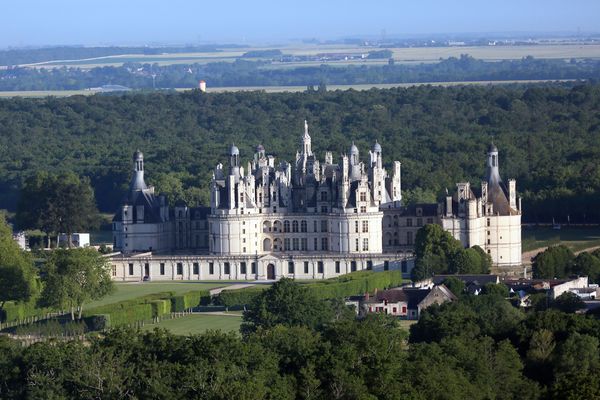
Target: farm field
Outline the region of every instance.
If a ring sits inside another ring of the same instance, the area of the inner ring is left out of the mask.
[[[387,89],[399,87],[408,87],[424,85],[443,86],[474,85],[496,85],[520,83],[541,83],[546,82],[569,81],[567,80],[505,80],[503,81],[468,81],[446,82],[431,82],[407,83],[340,85],[328,85],[326,90],[369,90],[373,88],[383,89]],[[57,97],[67,97],[75,95],[92,95],[99,92],[92,90],[51,90],[47,91],[0,91],[0,98],[21,97],[41,98],[50,96]],[[306,91],[306,86],[239,86],[235,87],[207,87],[207,93],[214,93],[248,91],[254,91],[263,90],[268,93],[295,92],[301,92]],[[176,91],[185,91],[192,90],[192,88],[177,88]]]
[[[163,320],[157,324],[146,324],[142,329],[146,331],[150,331],[156,328],[161,328],[166,329],[172,333],[178,335],[186,335],[199,334],[209,330],[220,330],[226,332],[238,332],[242,321],[242,317],[240,313],[230,313],[228,314],[211,315],[207,314],[192,314],[180,318]]]
[[[554,245],[563,244],[572,249],[574,252],[593,247],[600,246],[600,227],[563,227],[559,230],[552,229],[552,227],[536,227],[532,228],[524,227],[522,231],[522,251],[525,252]]]
[[[195,290],[206,290],[231,285],[227,282],[204,282],[183,281],[179,282],[154,282],[132,283],[115,283],[116,290],[113,294],[107,296],[102,299],[85,304],[86,309],[136,298],[151,294],[165,292],[173,292],[179,294]]]
[[[600,58],[600,45],[564,44],[565,45],[549,44],[547,45],[499,46],[468,46],[434,47],[390,48],[397,63],[425,63],[438,62],[441,58],[458,57],[462,54],[468,54],[474,58],[491,61],[514,59],[520,59],[527,56],[549,59]],[[220,52],[192,53],[169,53],[154,55],[129,54],[74,60],[56,60],[22,65],[37,68],[57,68],[65,66],[85,68],[91,68],[99,66],[119,66],[126,62],[155,63],[162,65],[201,63],[224,61],[233,61],[248,51],[264,50],[268,48],[247,48],[243,49],[224,49]],[[335,45],[331,46],[292,46],[283,47],[269,47],[268,49],[279,48],[283,54],[312,56],[323,53],[346,53],[360,55],[378,49],[369,47]],[[342,65],[371,63],[380,64],[388,60],[358,60],[342,61]],[[292,62],[293,67],[321,65],[323,61]],[[289,68],[288,63],[276,63],[273,67]],[[335,61],[326,63],[336,65]]]

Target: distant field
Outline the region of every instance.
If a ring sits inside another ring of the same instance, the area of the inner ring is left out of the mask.
[[[596,246],[600,246],[600,227],[587,227],[585,228],[563,227],[559,230],[555,230],[550,227],[539,227],[537,228],[524,228],[522,231],[522,251],[525,252],[554,245],[563,244],[569,247],[574,251],[578,251]]]
[[[100,300],[85,304],[86,310],[98,306],[115,303],[136,298],[155,293],[168,292],[174,292],[177,294],[188,292],[194,290],[207,290],[230,285],[226,282],[196,282],[185,281],[181,282],[165,282],[121,283],[115,283],[116,291],[112,294]]]
[[[441,47],[389,48],[393,53],[393,57],[397,63],[423,63],[438,62],[441,58],[458,57],[462,54],[468,54],[475,58],[490,61],[513,59],[518,59],[528,56],[551,59],[592,58],[600,58],[600,45],[582,45],[569,44],[565,45],[496,46],[465,46]],[[126,62],[155,63],[162,65],[200,63],[223,61],[232,61],[251,50],[264,50],[264,48],[247,48],[245,49],[224,49],[220,52],[194,53],[178,53],[151,55],[130,54],[92,58],[77,60],[64,60],[43,62],[23,65],[32,67],[53,68],[65,66],[75,66],[83,68],[91,68],[99,66],[119,66]],[[302,55],[316,55],[322,53],[346,53],[358,55],[365,54],[378,48],[336,45],[330,46],[316,46],[304,45],[298,46],[279,47],[283,54]],[[358,60],[325,62],[332,65],[365,64],[382,64],[388,60]],[[283,63],[272,64],[272,68],[285,68],[303,66],[319,65],[325,63],[320,61],[309,61],[307,62]]]
[[[226,332],[238,332],[242,321],[241,314],[232,314],[228,315],[218,315],[194,314],[179,318],[168,320],[164,320],[157,324],[148,324],[143,327],[143,330],[152,330],[156,328],[163,328],[168,330],[172,333],[178,335],[187,335],[203,333],[207,330],[220,330]]]
[[[568,81],[570,80],[504,80],[500,81],[473,81],[439,82],[403,83],[379,84],[334,85],[327,85],[327,90],[368,90],[373,88],[388,89],[398,87],[408,87],[424,85],[445,86],[470,85],[497,85],[519,83],[540,83],[547,82]],[[76,95],[92,95],[99,92],[91,90],[50,90],[48,91],[0,91],[0,98],[17,97],[46,97],[50,96],[59,97],[66,97]],[[268,93],[295,92],[302,92],[306,90],[306,86],[241,86],[237,87],[207,87],[207,93],[213,93],[263,90]],[[196,88],[177,88],[176,91],[188,91]]]

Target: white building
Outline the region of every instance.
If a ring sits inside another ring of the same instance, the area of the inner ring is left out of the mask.
[[[155,196],[153,188],[145,185],[143,155],[139,151],[134,154],[132,179],[129,192],[113,221],[114,249],[123,253],[113,259],[113,278],[121,280],[164,279],[274,279],[285,276],[301,279],[328,278],[363,269],[400,269],[409,277],[416,233],[421,226],[430,223],[440,224],[462,242],[465,247],[478,245],[487,250],[496,265],[519,265],[521,260],[520,209],[516,204],[515,182],[510,180],[508,192],[503,186],[498,172],[497,149],[493,148],[488,155],[488,180],[482,184],[482,195],[477,197],[467,182],[459,185],[459,194],[447,199],[445,204],[420,204],[404,207],[401,203],[401,163],[394,160],[390,174],[383,166],[382,146],[376,142],[369,153],[369,163],[361,162],[358,148],[353,143],[348,153],[335,162],[331,152],[326,152],[324,161],[319,161],[312,149],[307,122],[294,163],[278,162],[260,144],[246,168],[241,165],[239,148],[232,144],[227,167],[219,164],[215,167],[210,185],[210,207],[189,208],[182,200],[170,208],[164,196]]]
[[[159,279],[272,279],[287,276],[303,279],[327,278],[363,269],[401,269],[409,276],[412,252],[384,253],[382,243],[382,215],[401,206],[401,190],[400,163],[395,161],[391,175],[383,168],[382,149],[378,142],[374,144],[367,164],[360,161],[358,149],[353,143],[348,155],[342,155],[339,163],[334,163],[332,152],[326,153],[324,162],[320,162],[312,150],[307,122],[294,163],[278,162],[260,144],[246,169],[241,165],[239,149],[235,146],[230,147],[228,167],[216,165],[210,187],[211,192],[210,207],[188,208],[184,202],[177,202],[173,208],[169,207],[164,196],[155,196],[153,188],[145,186],[143,156],[139,151],[134,154],[134,169],[129,194],[113,220],[114,248],[122,252],[122,256],[113,257],[113,277],[120,280]]]
[[[466,247],[478,246],[485,250],[491,257],[494,265],[501,267],[521,266],[521,199],[517,199],[515,180],[509,179],[507,188],[503,183],[499,173],[498,150],[496,146],[490,145],[487,156],[487,179],[481,183],[481,189],[477,192],[471,187],[469,182],[457,183],[457,193],[446,198],[443,214],[441,218],[442,227],[449,232]]]

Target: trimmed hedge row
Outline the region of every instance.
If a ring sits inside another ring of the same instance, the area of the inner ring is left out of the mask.
[[[36,308],[37,299],[33,299],[28,302],[6,302],[1,312],[0,321],[5,322],[12,322],[26,319],[32,317],[40,317],[56,311],[49,308]]]
[[[260,294],[260,293],[268,287],[262,287],[251,287],[242,289],[232,290],[225,290],[221,292],[212,300],[215,305],[219,305],[227,307],[237,306],[249,304],[253,298]]]
[[[172,292],[166,292],[147,295],[139,298],[106,305],[93,308],[83,313],[88,317],[94,317],[100,315],[105,315],[104,322],[108,328],[108,325],[114,327],[133,323],[139,321],[152,319],[173,312],[181,312],[187,309],[199,306],[210,298],[210,293],[206,290],[200,290],[187,292],[180,295],[176,295]]]
[[[405,282],[402,277],[401,271],[396,270],[379,272],[369,271],[362,271],[356,272],[339,277],[317,282],[301,285],[311,292],[318,299],[325,299],[342,298],[367,292],[372,292],[376,289],[380,290],[401,285]],[[243,289],[222,291],[219,295],[214,298],[214,304],[228,307],[246,305],[252,302],[253,298],[262,292],[267,287],[252,287]]]
[[[392,271],[377,272],[369,271],[361,271],[324,281],[312,283],[306,285],[307,289],[312,292],[315,297],[319,299],[327,299],[340,298],[372,292],[376,289],[380,290],[399,286],[404,282],[401,271],[394,270]]]

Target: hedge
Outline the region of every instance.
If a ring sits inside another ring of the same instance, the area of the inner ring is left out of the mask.
[[[214,304],[229,307],[235,306],[244,305],[251,303],[252,299],[258,295],[268,287],[251,287],[249,288],[233,290],[225,290],[219,293],[214,299]]]
[[[49,308],[36,308],[37,299],[33,299],[28,302],[14,302],[10,301],[5,303],[3,308],[0,313],[0,321],[5,322],[12,322],[26,319],[32,317],[42,317],[49,313],[57,311]]]
[[[100,314],[109,315],[110,326],[115,327],[132,323],[144,320],[150,320],[154,317],[153,308],[153,304],[149,303],[140,303],[133,300],[129,300],[93,308],[83,312],[85,317],[91,317]]]
[[[312,283],[301,284],[318,299],[325,299],[342,298],[367,292],[372,292],[376,289],[380,290],[392,287],[401,286],[404,282],[401,271],[394,270],[381,272],[367,271],[362,271],[356,272],[339,277]],[[237,305],[246,305],[251,303],[253,299],[263,291],[266,287],[253,287],[236,290],[232,290],[222,291],[214,300],[215,304],[229,307]]]

